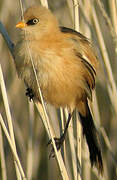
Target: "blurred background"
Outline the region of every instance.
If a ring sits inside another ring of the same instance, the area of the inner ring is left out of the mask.
[[[79,22],[80,26],[79,31],[91,40],[98,54],[100,64],[97,79],[96,88],[91,106],[97,128],[99,129],[101,141],[102,151],[104,162],[104,175],[103,179],[107,180],[117,180],[117,100],[117,92],[116,88],[117,84],[117,58],[116,60],[117,52],[117,0],[79,0],[77,4],[75,5],[73,0],[48,0],[48,6],[57,18],[61,26],[67,26],[65,27],[75,28],[74,21],[74,8],[78,4],[79,10]],[[11,112],[14,130],[17,149],[19,157],[25,173],[30,180],[61,180],[62,178],[57,164],[56,159],[49,159],[50,148],[46,146],[49,140],[43,124],[35,106],[28,99],[25,95],[25,88],[24,83],[20,80],[18,78],[12,57],[2,36],[0,34],[0,63],[2,67],[8,98],[10,108]],[[16,43],[18,39],[18,31],[15,27],[15,25],[21,18],[21,8],[18,0],[0,0],[0,20],[4,25],[13,43]],[[10,147],[4,134],[2,132],[5,157],[6,173],[6,179],[3,179],[2,172],[2,161],[0,156],[0,179],[7,180],[13,180],[17,179],[16,176],[13,157]],[[96,170],[90,167],[89,157],[87,147],[85,143],[85,140],[82,136],[82,166],[81,179],[86,180],[93,180],[102,179],[98,174]],[[48,114],[51,120],[57,136],[59,136],[60,131],[59,130],[60,110],[55,110],[51,105],[46,105],[47,107]],[[71,161],[71,153],[70,149],[69,138],[66,136],[66,167],[70,180],[75,179],[73,168]],[[24,10],[31,5],[36,3],[38,4],[42,3],[38,0],[22,0]],[[6,123],[6,115],[2,96],[0,90],[0,112]],[[73,128],[75,128],[76,121],[73,121]]]

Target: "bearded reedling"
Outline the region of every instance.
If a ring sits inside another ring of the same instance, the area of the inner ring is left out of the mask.
[[[19,77],[24,80],[27,87],[26,95],[35,101],[40,101],[40,97],[37,84],[33,70],[28,49],[27,48],[27,41],[31,53],[35,68],[37,76],[40,86],[44,100],[48,103],[52,104],[56,107],[67,107],[69,110],[69,115],[67,123],[64,131],[60,138],[55,138],[55,142],[58,150],[60,149],[63,143],[71,117],[76,108],[80,117],[80,121],[83,129],[83,133],[86,138],[89,150],[90,156],[91,165],[97,167],[99,173],[103,173],[103,164],[98,133],[95,126],[88,104],[88,99],[92,101],[92,91],[95,87],[95,81],[96,71],[98,67],[98,63],[97,58],[95,52],[87,38],[80,33],[68,28],[64,27],[59,27],[56,17],[46,8],[41,6],[36,5],[30,7],[25,11],[24,16],[24,21],[19,22],[15,27],[22,29],[22,36],[19,40],[15,47],[15,60],[17,72]]]

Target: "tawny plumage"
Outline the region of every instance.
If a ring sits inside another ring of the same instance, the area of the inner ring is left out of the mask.
[[[23,29],[21,38],[15,47],[15,60],[17,72],[19,77],[24,80],[27,87],[27,94],[35,101],[40,101],[40,98],[37,84],[32,66],[30,57],[30,53],[31,53],[35,68],[38,80],[40,85],[44,100],[49,103],[57,107],[68,107],[70,113],[67,125],[68,126],[72,113],[75,108],[78,110],[85,137],[89,148],[91,164],[92,166],[95,165],[99,169],[99,173],[103,171],[103,167],[100,147],[98,138],[98,134],[96,130],[90,110],[88,106],[88,99],[92,101],[92,91],[95,86],[95,81],[96,71],[98,67],[98,63],[96,55],[93,49],[91,44],[86,37],[79,33],[71,29],[64,27],[59,27],[58,23],[54,15],[47,9],[43,7],[39,6],[32,6],[25,11],[24,16],[24,22],[19,22],[15,27]],[[57,148],[59,149],[64,140],[67,128],[60,139],[56,139]],[[29,49],[26,47],[28,42]]]

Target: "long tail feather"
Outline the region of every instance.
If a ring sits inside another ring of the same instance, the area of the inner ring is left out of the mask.
[[[98,133],[95,127],[92,116],[90,110],[88,106],[88,103],[86,103],[86,116],[83,116],[79,111],[80,120],[82,125],[83,131],[83,133],[86,138],[86,139],[88,146],[90,154],[91,167],[92,166],[96,166],[100,174],[101,173],[102,175],[103,171],[103,165],[101,152],[99,138]]]

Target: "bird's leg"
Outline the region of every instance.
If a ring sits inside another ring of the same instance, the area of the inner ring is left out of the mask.
[[[54,138],[57,149],[58,151],[60,149],[63,144],[63,142],[64,142],[67,131],[71,118],[73,113],[69,113],[68,119],[63,133],[60,137],[61,138]],[[52,147],[49,157],[55,157],[54,148]],[[52,142],[51,138],[48,143],[48,145],[52,143]]]
[[[26,94],[25,92],[26,96],[28,96],[30,100],[30,101],[34,98],[34,94],[32,89],[28,87],[26,90]]]

